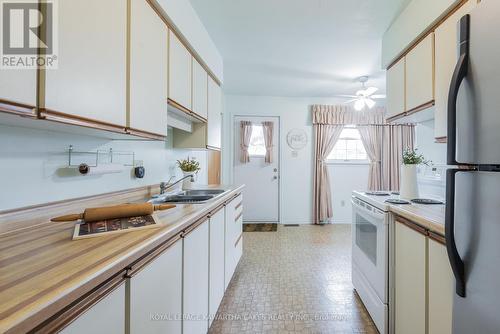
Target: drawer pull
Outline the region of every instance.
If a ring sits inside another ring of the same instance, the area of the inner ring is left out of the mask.
[[[235,218],[235,222],[239,222],[238,221],[242,215],[243,213],[244,212],[240,212],[238,216]]]

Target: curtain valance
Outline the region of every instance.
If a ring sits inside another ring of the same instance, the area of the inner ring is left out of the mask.
[[[313,124],[336,125],[346,125],[350,124],[359,125],[378,125],[385,124],[385,108],[380,107],[371,110],[355,111],[351,106],[335,105],[312,105],[312,114]]]

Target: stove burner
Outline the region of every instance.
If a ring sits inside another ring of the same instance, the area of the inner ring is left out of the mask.
[[[405,204],[403,205],[411,204],[410,202],[405,200],[399,199],[387,199],[385,202],[392,204]]]
[[[390,196],[390,193],[389,192],[379,191],[369,191],[364,193],[368,195],[379,196]]]
[[[421,198],[423,199],[412,199],[411,202],[418,204],[430,205],[443,204],[445,204],[441,201],[431,199],[427,199]]]

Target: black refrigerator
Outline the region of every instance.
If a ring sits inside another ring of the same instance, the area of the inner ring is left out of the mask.
[[[462,18],[458,26],[459,40],[458,50],[459,58],[450,87],[448,106],[448,143],[447,160],[451,168],[447,171],[446,216],[445,230],[448,256],[455,278],[455,292],[453,304],[453,333],[458,334],[495,334],[500,333],[500,0],[483,0],[470,14]]]

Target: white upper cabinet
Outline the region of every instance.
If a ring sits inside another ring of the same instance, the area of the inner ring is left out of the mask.
[[[192,56],[186,47],[181,42],[171,30],[169,36],[169,91],[168,98],[185,108],[191,110],[192,108]]]
[[[209,77],[208,82],[208,118],[207,141],[207,146],[210,148],[221,148],[221,140],[222,112],[222,92],[221,88],[213,79]]]
[[[387,99],[386,104],[387,102],[387,117],[391,117],[399,114],[405,112],[405,58],[403,58],[387,70],[387,79],[386,83]]]
[[[130,42],[130,106],[128,127],[139,130],[165,136],[167,132],[168,54],[168,28],[146,0],[131,0]]]
[[[447,113],[448,95],[452,77],[458,58],[458,23],[461,17],[467,14],[477,4],[476,0],[470,0],[465,4],[438,27],[435,29],[435,138],[443,138],[447,137]]]
[[[192,60],[193,68],[193,77],[192,86],[193,96],[192,111],[207,120],[208,108],[208,75],[204,68],[203,68],[193,56]]]
[[[58,17],[59,27],[58,31],[59,45],[58,69],[46,71],[46,95],[45,108],[74,116],[125,127],[126,123],[126,88],[127,2],[122,0],[65,0],[58,2]]]
[[[178,241],[131,278],[127,281],[128,286],[129,296],[130,312],[129,316],[130,322],[130,334],[168,333],[177,334],[181,333],[182,322],[178,318],[182,312],[182,270],[183,252],[182,241]],[[171,316],[176,318],[169,319],[165,318],[160,321],[153,321],[150,316],[156,316],[162,317]]]
[[[412,0],[393,22],[389,28],[384,34],[382,44],[382,65],[386,68],[402,54],[427,31],[446,14],[462,1],[460,0]]]
[[[434,99],[434,33],[431,33],[406,55],[406,111],[410,111],[422,106],[433,101]]]
[[[30,106],[34,108],[36,105],[36,94],[37,88],[36,69],[21,69],[17,70],[11,69],[8,70],[4,69],[0,69],[0,100],[3,100],[7,102],[16,103]]]

